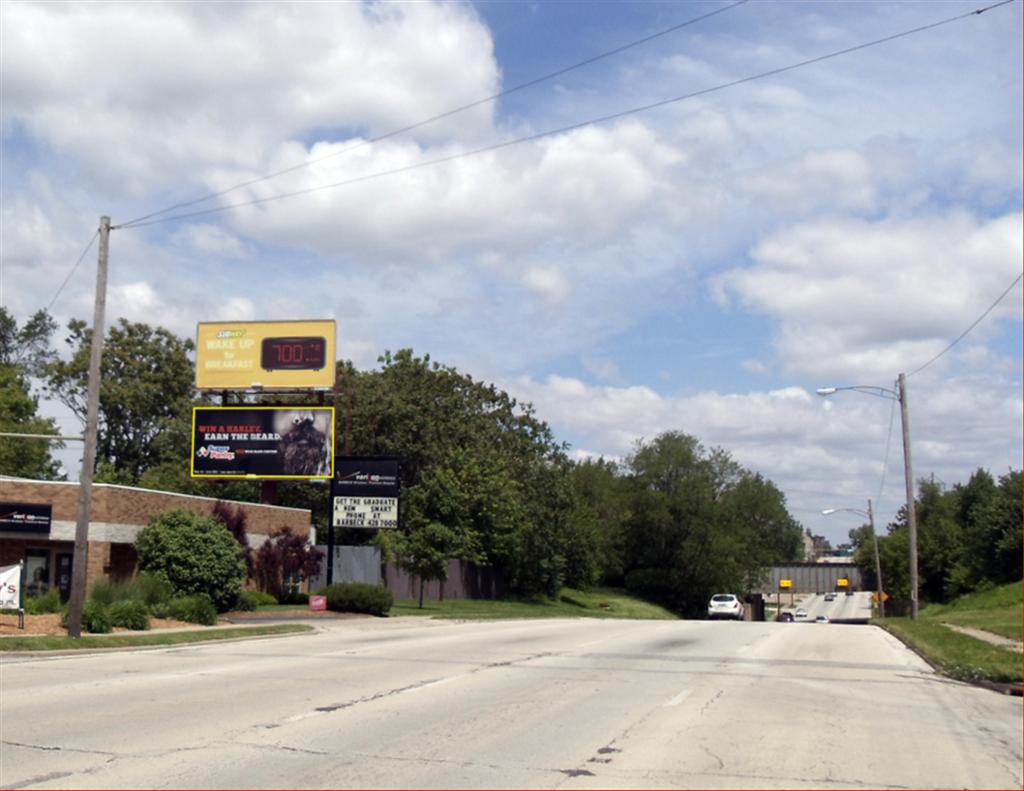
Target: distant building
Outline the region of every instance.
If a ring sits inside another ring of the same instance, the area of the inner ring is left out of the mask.
[[[824,536],[813,535],[808,528],[803,536],[804,544],[805,560],[808,562],[817,562],[822,558],[832,554],[831,545]]]

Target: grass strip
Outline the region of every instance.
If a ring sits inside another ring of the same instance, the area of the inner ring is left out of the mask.
[[[1022,663],[1020,654],[953,631],[939,623],[923,619],[915,621],[908,618],[888,618],[871,622],[893,634],[917,652],[944,674],[957,679],[970,682],[984,681],[1006,683],[1022,681]]]
[[[586,617],[599,618],[677,620],[675,614],[659,606],[635,598],[615,589],[599,589],[584,591],[565,588],[557,599],[542,597],[525,599],[509,598],[498,600],[480,600],[454,599],[442,601],[426,601],[421,609],[415,599],[397,600],[388,614],[392,616],[421,616],[445,619],[488,620],[523,618]]]
[[[222,628],[211,628],[177,632],[165,632],[159,631],[130,634],[85,635],[77,639],[66,636],[44,636],[6,637],[0,638],[0,652],[62,650],[85,650],[101,648],[122,648],[152,646],[168,646],[246,637],[289,634],[314,631],[312,626],[300,624],[275,625]]]

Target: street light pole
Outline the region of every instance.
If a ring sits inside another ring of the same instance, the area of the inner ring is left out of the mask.
[[[902,428],[908,533],[908,545],[910,580],[911,616],[913,620],[918,620],[918,571],[917,538],[913,472],[911,455],[910,438],[909,409],[907,399],[905,374],[899,373],[897,383],[898,391],[876,386],[854,386],[817,388],[816,393],[821,396],[829,396],[841,391],[850,390],[862,392],[879,397],[898,401],[901,408],[901,420]]]
[[[881,571],[878,541],[874,520],[872,502],[868,498],[868,511],[852,508],[832,508],[823,510],[822,515],[828,515],[843,511],[859,514],[868,518],[873,541],[873,551],[876,575],[876,584],[879,603],[879,609],[880,617],[884,619],[884,589]]]
[[[873,549],[876,577],[876,585],[878,596],[880,618],[885,619],[884,604],[884,589],[881,571],[878,539],[873,516],[872,502],[868,498],[868,517],[873,540]]]

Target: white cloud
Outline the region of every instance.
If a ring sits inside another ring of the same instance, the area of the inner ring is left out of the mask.
[[[775,346],[788,371],[840,377],[877,378],[928,360],[983,312],[1019,272],[1022,250],[1021,214],[1015,213],[991,220],[979,220],[962,211],[912,220],[822,220],[794,226],[767,237],[752,252],[753,266],[728,271],[718,279],[718,287],[738,297],[744,305],[778,320],[782,326]],[[1020,300],[1008,300],[995,311],[997,317],[1019,318]]]
[[[556,269],[537,267],[531,267],[523,274],[523,283],[528,289],[536,294],[549,304],[556,305],[564,301],[571,292],[571,285],[564,274]]]
[[[247,252],[245,244],[236,236],[227,232],[218,226],[202,223],[187,225],[172,235],[173,242],[202,255],[207,255],[219,258],[242,258]]]
[[[154,4],[83,4],[5,3],[4,63],[5,117],[18,120],[57,151],[89,162],[96,178],[105,172],[139,195],[184,167],[196,182],[203,166],[246,166],[265,169],[267,146],[309,130],[358,126],[378,134],[493,93],[499,80],[489,33],[468,6],[427,3],[362,5],[354,3]],[[485,105],[417,133],[428,140],[457,131],[462,138],[490,128],[493,106]]]

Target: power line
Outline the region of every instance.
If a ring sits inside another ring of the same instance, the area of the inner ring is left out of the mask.
[[[875,509],[877,512],[882,501],[887,474],[888,465],[894,426],[896,401],[892,401],[891,405],[889,426],[884,457],[881,470],[881,476],[877,495],[875,501]]]
[[[836,51],[686,94],[541,132],[463,152],[336,182],[208,209],[173,215],[164,218],[140,219],[112,227],[119,228],[135,228],[160,223],[199,217],[235,209],[267,203],[407,172],[489,152],[575,130],[586,126],[600,124],[730,88],[787,72],[913,35],[958,21],[1015,1],[1002,0],[995,4]]]
[[[77,269],[99,235],[98,229],[93,235],[85,248],[82,252],[73,266],[57,290],[50,302],[47,306],[46,310],[48,313]]]
[[[926,368],[936,361],[951,349],[968,334],[1002,301],[1018,282],[1024,277],[1024,273],[1018,275],[1000,296],[962,333],[944,349],[924,364],[906,375],[908,377],[912,376]]]
[[[272,179],[348,153],[355,150],[408,132],[520,91],[644,44],[745,4],[749,0],[739,0],[730,5],[696,17],[579,62],[506,89],[500,92],[366,140],[361,141],[336,152],[277,171],[192,200],[176,204],[124,223],[121,227],[134,226],[159,215],[198,204],[227,194],[236,190]]]

